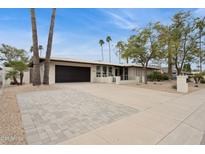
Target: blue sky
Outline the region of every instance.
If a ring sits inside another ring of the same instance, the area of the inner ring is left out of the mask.
[[[112,37],[112,61],[116,63],[118,62],[118,58],[116,56],[114,47],[117,41],[122,40],[126,41],[130,34],[133,34],[132,29],[137,27],[141,27],[145,26],[148,22],[155,22],[159,21],[163,23],[169,23],[171,20],[171,16],[175,14],[178,10],[191,10],[196,16],[201,16],[205,13],[205,9],[57,9],[56,21],[54,37],[52,56],[57,57],[64,57],[81,59],[94,60],[101,60],[101,55],[100,48],[98,43],[100,39],[105,39],[108,34]],[[14,46],[18,48],[23,48],[29,51],[31,44],[31,23],[30,18],[29,9],[0,9],[0,43],[8,44]],[[37,24],[39,39],[39,44],[42,44],[46,49],[48,31],[50,22],[51,9],[37,9],[36,12],[37,20]],[[105,44],[104,51],[104,56],[106,61],[108,61],[108,46],[109,45]]]

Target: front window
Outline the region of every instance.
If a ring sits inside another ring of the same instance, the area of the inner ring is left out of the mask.
[[[101,77],[101,68],[102,67],[98,66],[96,68],[96,77]]]
[[[107,75],[107,67],[105,66],[103,66],[103,77],[106,77]]]
[[[109,76],[113,76],[112,71],[112,67],[109,67]]]

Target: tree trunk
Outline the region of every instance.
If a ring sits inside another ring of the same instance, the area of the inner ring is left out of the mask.
[[[202,72],[202,52],[201,41],[201,37],[202,37],[200,32],[200,47],[199,60],[199,69],[200,67],[199,71]]]
[[[17,82],[16,76],[13,76],[14,85],[18,85],[18,80]]]
[[[23,72],[20,72],[20,85],[24,84],[23,83],[24,72],[23,74]]]
[[[103,46],[101,46],[101,49],[102,61],[104,61],[103,50]]]
[[[171,54],[172,50],[171,52],[170,42],[168,45],[168,74],[170,79],[172,79],[173,72],[172,67],[172,52]]]
[[[48,85],[49,85],[49,73],[50,65],[49,67],[50,63],[51,52],[52,48],[53,36],[54,27],[55,23],[56,9],[54,9],[56,8],[52,9],[52,13],[50,26],[48,39],[47,46],[46,56],[45,60],[44,69],[44,73],[43,84]]]
[[[121,55],[119,51],[119,64],[121,64]]]
[[[31,15],[32,27],[32,32],[33,48],[33,86],[39,85],[41,84],[40,75],[40,68],[39,59],[38,44],[37,30],[36,23],[35,10],[36,9],[32,8],[30,10]]]
[[[126,62],[128,65],[129,61],[129,58],[126,58]]]
[[[144,83],[147,84],[147,66],[145,66],[144,69]]]
[[[109,45],[109,61],[111,64],[111,56],[110,45],[110,41],[108,45]]]
[[[177,75],[181,75],[181,69],[180,68],[176,68],[177,72]]]

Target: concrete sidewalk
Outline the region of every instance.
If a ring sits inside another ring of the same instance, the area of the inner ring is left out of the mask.
[[[182,95],[156,104],[148,107],[144,107],[140,112],[141,113],[134,114],[125,118],[84,134],[67,141],[58,144],[205,144],[205,137],[204,133],[205,127],[205,89],[201,90],[187,95]],[[150,98],[153,99],[159,100],[156,98]],[[130,106],[134,106],[132,103]]]

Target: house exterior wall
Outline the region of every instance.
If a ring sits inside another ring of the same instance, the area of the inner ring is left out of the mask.
[[[94,78],[96,75],[96,69],[93,65],[89,64],[74,63],[70,62],[55,62],[51,61],[50,64],[49,79],[49,83],[51,84],[55,84],[55,67],[56,65],[67,66],[85,67],[90,67],[91,72],[89,73],[91,73],[90,78],[91,76],[90,81],[93,82],[94,82]],[[44,69],[44,63],[42,63],[40,67],[41,81],[43,81]]]
[[[107,79],[98,77],[96,77],[96,68],[97,66],[101,66],[101,75],[103,74],[103,70],[102,67],[105,66],[107,67],[107,73],[108,75],[108,68],[111,67],[112,67],[112,73],[114,76],[115,72],[115,67],[113,66],[100,65],[88,64],[77,63],[67,62],[57,62],[51,61],[50,64],[49,81],[50,84],[55,84],[55,67],[56,65],[67,66],[85,67],[90,67],[90,81],[93,82],[101,82],[105,83],[103,82],[110,83],[112,81],[110,77],[106,78]],[[42,63],[40,67],[41,81],[43,81],[44,67],[44,63]]]
[[[130,67],[129,69],[128,67],[128,80],[137,80],[138,83],[142,83],[140,82],[144,83],[145,79],[145,74],[143,68]],[[147,69],[147,74],[149,74],[155,70],[152,69]]]
[[[29,70],[28,70],[24,72],[23,83],[27,83],[26,84],[30,82],[30,76],[29,78],[30,74]]]
[[[131,67],[129,68],[128,69],[128,80],[135,80],[136,78],[136,68],[132,67]]]
[[[88,64],[69,62],[65,62],[51,61],[50,64],[49,81],[50,84],[55,84],[55,67],[56,65],[67,66],[86,67],[90,67],[90,82],[110,83],[112,83],[113,79],[113,77],[111,77],[116,75],[115,74],[115,69],[119,67],[115,66],[113,66],[92,64]],[[139,83],[140,82],[144,82],[144,72],[143,68],[133,67],[129,67],[128,70],[128,80],[130,80],[130,82],[135,82]],[[44,67],[44,63],[41,63],[40,68],[41,77],[41,81],[43,81]],[[97,66],[100,66],[101,72],[101,77],[97,77],[96,74],[97,70]],[[103,68],[104,66],[107,67],[107,77],[102,77],[103,73]],[[112,67],[112,71],[112,76],[111,76],[109,76],[109,67]],[[150,72],[152,72],[152,70],[148,70],[148,74]],[[127,83],[126,81],[125,83]]]

